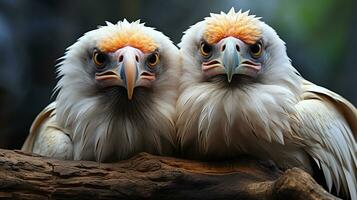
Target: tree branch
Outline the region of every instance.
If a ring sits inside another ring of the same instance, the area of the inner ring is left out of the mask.
[[[20,151],[0,150],[0,199],[85,199],[177,199],[287,199],[291,200],[298,199],[310,200],[325,199],[337,199],[328,193],[312,179],[310,175],[301,170],[296,168],[288,170],[283,173],[276,168],[271,162],[255,160],[251,158],[243,158],[234,161],[215,163],[193,161],[167,157],[163,157],[142,153],[130,159],[116,163],[99,163],[87,161],[64,161],[27,154]]]

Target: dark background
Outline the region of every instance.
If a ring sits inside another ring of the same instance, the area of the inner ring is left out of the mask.
[[[36,115],[51,101],[51,94],[56,82],[55,69],[56,59],[62,56],[66,48],[73,43],[84,33],[95,28],[99,25],[104,25],[104,21],[116,22],[126,17],[129,21],[140,19],[148,25],[155,27],[166,34],[177,44],[180,40],[183,31],[196,22],[201,20],[211,12],[228,11],[233,5],[238,11],[241,7],[244,11],[250,9],[252,13],[262,17],[264,21],[271,25],[287,43],[288,53],[295,67],[309,80],[335,91],[357,105],[357,14],[357,1],[349,0],[217,0],[196,0],[192,1],[176,0],[110,0],[106,1],[92,0],[85,1],[77,0],[66,1],[52,0],[0,0],[0,148],[20,148]]]

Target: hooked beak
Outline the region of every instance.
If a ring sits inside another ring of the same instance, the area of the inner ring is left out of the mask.
[[[119,55],[123,57],[119,57],[120,61],[122,58],[121,70],[120,74],[121,74],[123,80],[125,80],[125,84],[127,91],[128,99],[131,100],[133,95],[134,90],[136,81],[137,81],[138,77],[139,66],[138,65],[139,55],[135,55],[137,50],[131,47],[125,51],[122,55]]]
[[[228,82],[230,83],[234,74],[235,74],[235,69],[239,66],[240,62],[240,57],[237,50],[235,41],[228,38],[222,46],[222,63],[225,69],[227,76]]]

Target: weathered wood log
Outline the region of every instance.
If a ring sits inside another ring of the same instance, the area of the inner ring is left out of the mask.
[[[301,170],[296,168],[281,172],[270,161],[260,161],[249,158],[242,158],[234,161],[215,163],[193,161],[168,157],[163,157],[142,153],[130,159],[116,163],[99,163],[87,161],[64,161],[27,154],[20,151],[0,150],[0,199],[171,199],[254,199],[287,199],[291,200],[298,199],[310,200],[325,199],[337,199],[328,193],[313,180],[310,175]]]

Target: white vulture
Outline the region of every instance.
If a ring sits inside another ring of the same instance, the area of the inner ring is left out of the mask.
[[[179,49],[162,33],[137,21],[130,23],[125,20],[114,24],[107,22],[107,25],[88,32],[69,48],[59,64],[58,71],[59,80],[55,89],[57,96],[54,102],[47,106],[37,117],[33,123],[28,137],[23,145],[22,150],[46,156],[64,159],[83,160],[92,160],[104,162],[125,159],[139,152],[143,151],[154,154],[172,155],[174,148],[173,137],[175,133],[174,119],[177,96],[179,60]]]
[[[294,167],[299,167],[312,174],[314,164],[322,171],[329,191],[333,188],[356,200],[357,148],[356,142],[357,130],[357,111],[353,105],[339,95],[305,80],[292,65],[287,55],[285,44],[272,28],[253,15],[249,15],[249,11],[245,12],[237,12],[232,8],[228,13],[212,14],[189,28],[185,33],[179,45],[181,49],[182,62],[182,75],[180,79],[180,92],[177,104],[177,119],[176,124],[178,145],[183,156],[198,159],[222,159],[231,158],[240,154],[247,154],[266,159],[271,159],[283,169]]]

